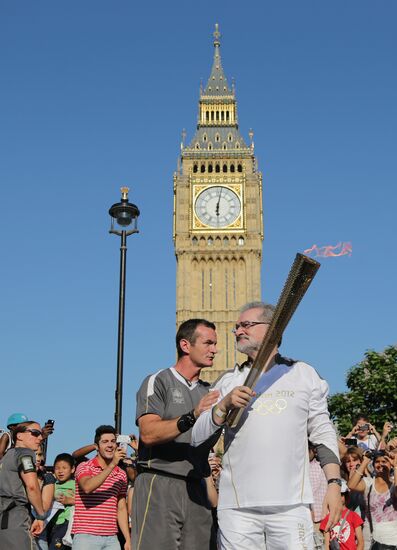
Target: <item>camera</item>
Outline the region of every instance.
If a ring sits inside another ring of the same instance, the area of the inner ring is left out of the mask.
[[[119,448],[125,449],[123,450],[126,452],[127,452],[128,444],[129,444],[131,440],[129,435],[118,435],[117,438],[116,442]]]
[[[359,426],[359,431],[362,431],[369,430],[369,428],[370,428],[368,423],[364,424],[363,424]]]
[[[346,438],[344,441],[345,445],[349,447],[352,446],[357,446],[357,439],[355,438]]]

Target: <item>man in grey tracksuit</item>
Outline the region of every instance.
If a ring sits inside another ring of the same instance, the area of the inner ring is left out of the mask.
[[[201,368],[212,367],[216,351],[217,338],[214,324],[202,319],[191,319],[181,324],[176,337],[178,360],[174,366],[160,371],[146,378],[137,394],[137,404],[136,421],[140,430],[140,440],[138,452],[138,474],[134,489],[132,528],[132,549],[137,550],[153,550],[159,548],[163,550],[206,550],[210,548],[210,541],[212,520],[210,507],[207,501],[204,478],[208,473],[208,452],[211,446],[211,442],[197,448],[190,447],[191,429],[199,415],[214,404],[219,396],[218,392],[208,392],[209,384],[199,379]]]

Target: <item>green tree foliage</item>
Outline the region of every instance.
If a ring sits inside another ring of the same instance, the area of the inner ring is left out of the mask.
[[[346,435],[351,429],[355,418],[362,413],[368,416],[370,421],[381,434],[385,421],[391,421],[394,425],[393,433],[396,434],[397,424],[397,346],[389,346],[382,352],[377,352],[370,350],[365,353],[365,359],[350,369],[347,374],[346,383],[350,391],[335,394],[329,397],[329,410],[332,418],[337,424],[341,435]]]

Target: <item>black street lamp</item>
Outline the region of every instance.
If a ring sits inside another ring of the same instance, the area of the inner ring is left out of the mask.
[[[124,334],[125,306],[126,266],[127,236],[139,232],[137,228],[137,222],[140,212],[137,206],[128,201],[129,187],[121,187],[121,201],[112,205],[109,211],[111,218],[111,226],[109,233],[117,235],[121,237],[120,257],[120,274],[119,297],[118,339],[117,366],[117,375],[115,397],[115,428],[117,433],[121,434],[122,403],[123,381]],[[115,222],[122,230],[114,229]],[[127,231],[127,227],[133,224],[133,228]]]

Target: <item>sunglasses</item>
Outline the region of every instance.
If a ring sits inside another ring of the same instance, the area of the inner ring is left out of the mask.
[[[37,429],[31,429],[27,428],[22,432],[27,432],[31,433],[34,437],[42,437],[43,435],[42,431],[41,431]]]

